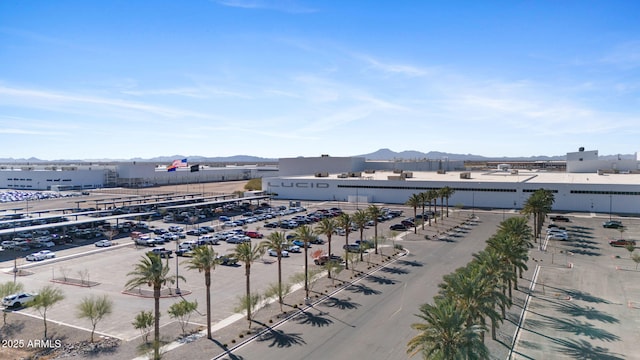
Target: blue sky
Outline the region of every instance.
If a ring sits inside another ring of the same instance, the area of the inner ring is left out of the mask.
[[[123,159],[175,155],[227,156],[245,154],[274,158],[323,155],[346,156],[368,153],[379,149],[433,151],[491,156],[563,155],[580,147],[606,154],[630,154],[640,150],[640,1],[358,1],[248,0],[129,1],[8,0],[0,2],[0,158],[81,159]]]

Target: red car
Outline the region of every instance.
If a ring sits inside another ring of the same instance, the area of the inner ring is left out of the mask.
[[[245,235],[251,238],[255,238],[259,239],[263,238],[263,234],[260,233],[255,231],[247,231],[246,230]]]
[[[636,245],[636,244],[635,240],[619,239],[614,239],[616,240],[612,240],[608,243],[612,246],[617,247],[622,247],[626,246],[630,244],[634,246]]]

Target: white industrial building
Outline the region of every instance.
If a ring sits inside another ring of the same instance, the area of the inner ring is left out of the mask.
[[[364,203],[405,203],[412,194],[447,186],[455,191],[449,201],[450,206],[513,209],[520,209],[533,191],[540,189],[552,190],[555,198],[553,209],[557,211],[606,212],[640,214],[640,173],[637,160],[603,160],[598,158],[597,152],[585,151],[581,148],[579,152],[567,154],[567,172],[502,168],[483,171],[449,170],[460,166],[440,166],[432,171],[410,171],[410,162],[403,163],[403,169],[399,169],[391,162],[385,166],[375,166],[383,162],[369,162],[361,158],[334,158],[329,157],[280,159],[280,174],[292,174],[263,179],[263,190],[274,194],[274,198],[305,200],[331,200]]]
[[[6,164],[0,166],[0,188],[5,189],[32,190],[51,190],[55,191],[74,190],[81,190],[108,187],[147,187],[159,185],[184,184],[241,180],[271,176],[278,171],[277,166],[259,166],[255,165],[212,167],[206,166],[198,166],[197,171],[192,171],[190,166],[169,172],[165,165],[157,166],[153,163],[137,162],[103,165],[70,164],[66,165],[31,165]]]

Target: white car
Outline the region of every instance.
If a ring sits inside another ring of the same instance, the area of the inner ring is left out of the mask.
[[[551,233],[547,235],[546,239],[549,240],[560,240],[565,241],[569,239],[568,235],[565,233]]]
[[[100,240],[98,241],[93,244],[97,247],[107,247],[112,246],[112,242],[108,240]]]
[[[278,252],[274,249],[268,249],[267,251],[269,256],[273,256],[276,257],[278,256]],[[288,251],[284,250],[282,250],[281,253],[281,257],[289,257],[289,255]]]
[[[47,259],[55,258],[55,253],[49,250],[44,250],[37,252],[26,256],[26,260],[31,261],[39,261]]]
[[[301,253],[301,249],[300,246],[296,245],[290,245],[287,250],[288,252],[293,253]]]
[[[20,307],[29,303],[33,301],[37,295],[36,293],[30,293],[23,292],[19,293],[12,294],[7,296],[2,299],[2,305],[8,308],[11,307]]]

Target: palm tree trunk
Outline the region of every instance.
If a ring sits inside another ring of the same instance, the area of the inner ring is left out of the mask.
[[[329,261],[331,261],[331,254],[332,256],[331,249],[331,235],[329,234],[327,235],[328,243],[328,251]],[[331,266],[329,266],[327,267],[328,273],[328,278],[330,279],[332,278],[331,271]]]
[[[210,292],[211,282],[211,275],[210,271],[205,271],[205,276],[206,296],[207,318],[207,337],[208,339],[212,339],[211,330],[211,296]]]
[[[378,223],[376,218],[374,221],[374,241],[375,253],[377,256],[378,252]]]
[[[282,280],[281,259],[281,252],[279,252],[278,255],[278,293],[280,309],[281,313],[283,310],[283,305],[282,284]]]
[[[247,319],[249,323],[249,327],[251,327],[251,303],[250,282],[250,267],[249,262],[245,264],[246,287],[246,299],[247,315]]]
[[[154,350],[154,360],[160,360],[160,328],[159,324],[160,320],[160,302],[161,288],[159,284],[154,286],[154,342],[153,346]]]
[[[349,270],[349,265],[348,248],[348,232],[346,232],[345,235],[345,269],[348,270]]]
[[[305,299],[309,299],[309,294],[308,273],[308,243],[306,239],[304,240],[305,252],[304,250],[305,257],[304,261],[305,281]]]

